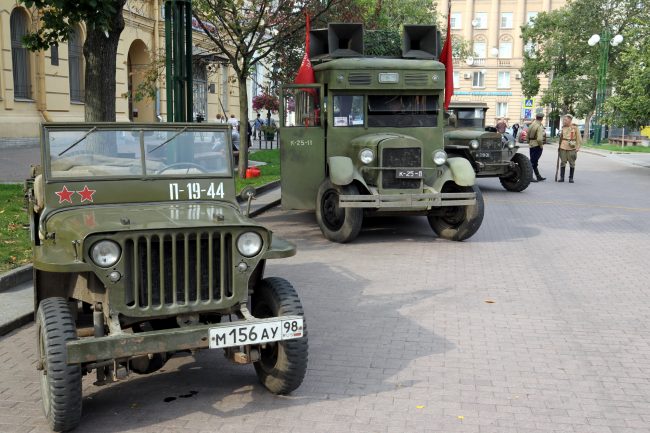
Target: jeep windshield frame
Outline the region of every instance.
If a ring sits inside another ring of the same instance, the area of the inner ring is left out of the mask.
[[[231,138],[226,125],[168,124],[148,124],[114,123],[108,124],[68,123],[64,124],[44,124],[42,131],[42,149],[46,178],[53,181],[82,179],[87,180],[109,180],[129,178],[217,178],[232,177],[232,159]]]

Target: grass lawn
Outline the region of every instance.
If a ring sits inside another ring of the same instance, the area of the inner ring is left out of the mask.
[[[236,178],[236,189],[238,194],[245,186],[250,185],[257,187],[280,179],[280,156],[279,149],[274,149],[272,150],[261,150],[250,153],[249,160],[268,163],[266,165],[260,166],[261,176],[254,178],[246,179]]]
[[[23,185],[7,184],[0,184],[0,273],[4,272],[27,263],[31,261],[31,244],[29,239],[28,220],[26,211],[24,209],[24,200]]]
[[[605,143],[600,145],[595,145],[592,140],[590,140],[583,145],[587,147],[605,151],[619,152],[628,153],[650,153],[650,147],[637,146],[633,146],[629,145],[622,147],[620,145],[610,144]]]

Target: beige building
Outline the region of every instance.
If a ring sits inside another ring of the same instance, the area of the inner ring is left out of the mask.
[[[39,124],[44,121],[84,121],[84,61],[82,49],[85,36],[84,26],[78,26],[69,41],[45,51],[32,53],[21,46],[21,37],[38,26],[37,11],[25,9],[14,0],[0,0],[0,139],[37,137],[39,132]],[[162,17],[163,0],[129,0],[124,11],[126,26],[121,36],[118,48],[116,79],[116,112],[118,121],[150,122],[166,118],[166,96],[163,79],[159,82],[158,97],[137,101],[131,96],[158,54],[164,52],[164,21]],[[205,114],[208,120],[214,121],[216,114],[225,112],[239,116],[238,87],[231,70],[219,58],[210,54],[210,44],[200,30],[194,29],[194,112]],[[264,84],[264,71],[260,66],[249,83],[249,100]]]
[[[451,19],[452,37],[459,36],[471,44],[474,55],[464,61],[454,60],[454,94],[452,101],[478,101],[488,103],[487,124],[495,124],[498,118],[505,117],[510,125],[534,117],[536,109],[541,108],[537,96],[527,101],[521,90],[521,76],[520,69],[523,64],[523,54],[525,49],[521,37],[521,27],[532,20],[540,12],[546,12],[563,7],[566,0],[442,0],[437,5],[439,14],[446,17],[448,1],[451,3]],[[541,89],[547,87],[547,81],[543,79]]]

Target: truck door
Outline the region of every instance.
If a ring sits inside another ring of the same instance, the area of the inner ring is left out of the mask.
[[[281,93],[280,128],[281,182],[281,203],[283,209],[314,210],[319,186],[325,177],[326,164],[325,157],[325,132],[323,102],[323,86],[318,84],[297,84],[283,86]]]

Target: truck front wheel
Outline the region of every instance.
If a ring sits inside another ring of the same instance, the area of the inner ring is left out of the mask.
[[[426,216],[433,231],[440,237],[449,240],[462,241],[469,238],[476,233],[482,222],[484,214],[484,203],[481,191],[476,185],[469,187],[460,187],[454,184],[447,183],[443,188],[443,192],[474,192],[476,195],[476,204],[469,206],[451,206],[441,208],[442,212]]]
[[[66,361],[66,342],[77,339],[75,323],[66,300],[60,297],[54,297],[41,300],[37,313],[36,321],[38,344],[38,358],[43,408],[51,429],[56,432],[64,432],[74,429],[79,424],[82,410],[82,378],[81,367],[77,364],[69,365]]]
[[[324,236],[331,241],[342,243],[346,243],[355,239],[358,235],[361,229],[363,220],[363,210],[360,208],[343,208],[339,206],[339,197],[342,195],[359,195],[358,188],[353,184],[342,186],[333,185],[328,177],[321,184],[318,191],[316,207],[316,217],[320,228]]]
[[[271,393],[284,395],[291,392],[300,386],[306,373],[308,358],[308,345],[306,321],[303,321],[303,334],[301,338],[269,343],[260,349],[260,358],[254,365],[259,380]],[[283,316],[303,316],[304,312],[300,299],[292,285],[287,281],[281,278],[265,278],[255,287],[251,300],[251,313],[257,318],[263,318]]]
[[[509,175],[499,178],[502,185],[506,190],[514,192],[520,192],[526,189],[531,182],[533,174],[532,166],[529,158],[525,154],[517,153],[512,157],[511,161],[515,163],[515,166],[513,170]]]

